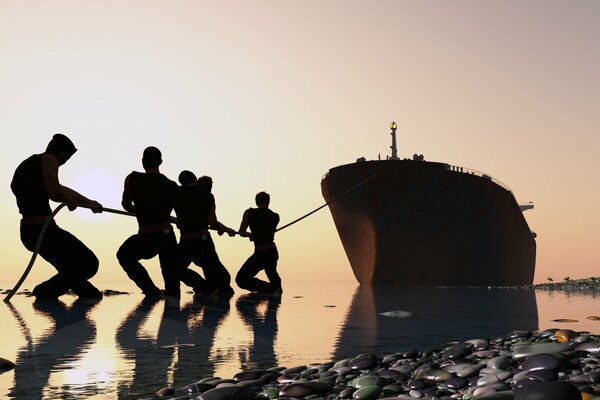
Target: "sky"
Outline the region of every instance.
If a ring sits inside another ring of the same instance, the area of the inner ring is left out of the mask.
[[[0,289],[13,286],[31,257],[19,242],[19,214],[9,186],[15,167],[29,155],[42,152],[53,133],[66,133],[80,150],[59,172],[60,181],[111,208],[119,208],[123,179],[133,170],[141,171],[141,153],[147,145],[159,146],[163,153],[162,172],[174,180],[182,169],[213,177],[218,220],[237,229],[245,209],[254,205],[254,195],[263,189],[271,194],[271,208],[280,214],[282,225],[323,204],[319,181],[330,168],[355,161],[360,156],[372,159],[389,154],[389,122],[397,121],[399,157],[423,154],[426,160],[444,162],[485,172],[509,186],[519,202],[534,202],[535,209],[524,212],[529,225],[537,234],[536,282],[599,276],[600,128],[600,1],[583,1],[302,1],[12,1],[0,0],[0,129],[4,144],[0,149],[1,217]],[[329,211],[325,209],[277,234],[282,280],[355,282]],[[114,256],[121,243],[137,230],[135,220],[127,216],[94,215],[86,209],[71,213],[63,210],[57,217],[59,225],[75,234],[97,254],[102,266],[92,281],[102,289],[115,285],[131,285]],[[252,251],[252,244],[241,238],[216,237],[215,242],[221,259],[233,276]],[[40,259],[23,287],[29,288],[54,274],[54,270]],[[145,263],[156,281],[162,284],[156,260]]]

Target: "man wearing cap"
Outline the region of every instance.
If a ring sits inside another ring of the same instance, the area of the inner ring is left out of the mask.
[[[61,184],[58,178],[58,168],[66,163],[77,150],[71,140],[63,134],[54,134],[44,153],[32,155],[21,163],[15,171],[10,187],[16,198],[18,207],[22,217],[20,228],[21,241],[28,250],[33,252],[42,229],[52,212],[48,201],[65,202],[70,210],[74,210],[78,205],[88,206],[95,213],[102,212],[102,205]],[[54,220],[49,223],[38,253],[59,272],[48,280],[36,286],[32,292],[37,299],[48,298],[54,299],[71,289],[77,296],[85,298],[102,298],[102,293],[88,280],[96,274],[100,262],[93,252],[72,234],[60,228]]]
[[[159,296],[162,291],[154,284],[147,271],[138,260],[145,259],[150,259],[158,255],[162,274],[165,285],[165,296],[180,297],[179,275],[174,262],[176,239],[170,221],[170,214],[173,209],[177,184],[159,172],[159,167],[162,163],[162,156],[159,149],[151,146],[146,148],[143,153],[142,163],[145,173],[133,172],[126,177],[122,199],[122,205],[125,210],[136,214],[139,227],[138,233],[130,237],[122,244],[117,253],[118,261],[127,274],[142,291],[147,296]]]

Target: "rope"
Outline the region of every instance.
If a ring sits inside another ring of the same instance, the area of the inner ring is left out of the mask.
[[[43,225],[37,240],[35,247],[28,265],[17,283],[4,299],[4,302],[9,302],[20,287],[30,272],[38,254],[46,231],[49,225],[54,219],[56,215],[67,203],[62,203],[55,208],[55,209]],[[342,193],[333,199],[295,220],[275,230],[276,233],[304,219],[330,204],[341,198],[375,177],[377,175],[373,175],[368,178],[360,182]],[[107,212],[122,215],[131,216],[135,216],[135,214],[130,212],[103,207],[101,212]],[[91,209],[91,206],[82,204],[78,204],[79,207]],[[235,233],[244,236],[239,231]],[[213,228],[209,228],[212,230],[217,230]]]
[[[30,261],[21,277],[17,283],[4,299],[4,302],[8,302],[20,287],[31,270],[40,248],[42,243],[43,238],[48,227],[50,223],[54,218],[57,213],[67,204],[62,202],[59,206],[57,206],[50,216],[45,222],[41,230],[39,235],[32,255]]]
[[[328,205],[336,201],[347,194],[351,192],[368,181],[374,178],[377,175],[373,175],[368,178],[360,182],[349,189],[345,191],[336,197],[310,212],[295,220],[279,228],[274,232],[280,231],[296,223],[318,211]]]

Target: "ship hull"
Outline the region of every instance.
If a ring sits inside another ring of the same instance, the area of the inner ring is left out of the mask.
[[[446,164],[403,160],[359,162],[332,168],[321,182],[322,193],[329,206],[337,230],[355,276],[359,283],[364,285],[377,284],[455,286],[506,286],[532,284],[535,268],[536,244],[531,231],[512,193],[491,180],[476,175],[450,170]],[[357,184],[361,185],[348,193],[342,194]]]

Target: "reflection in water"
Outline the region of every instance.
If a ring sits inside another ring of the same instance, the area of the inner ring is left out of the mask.
[[[212,375],[214,367],[209,358],[216,329],[229,312],[229,297],[213,298],[206,296],[189,302],[182,308],[176,299],[168,299],[162,302],[164,306],[156,341],[141,334],[141,329],[159,299],[153,298],[144,298],[128,315],[117,331],[117,341],[125,358],[131,361],[134,365],[132,381],[119,383],[119,398],[152,394],[159,388],[165,386],[181,386],[194,382],[202,375]]]
[[[27,345],[18,351],[16,362],[16,367],[14,371],[14,386],[10,393],[11,398],[21,399],[62,398],[61,392],[69,393],[70,388],[66,385],[60,388],[56,387],[49,387],[48,383],[51,373],[59,366],[66,369],[65,365],[79,358],[84,351],[92,345],[95,340],[96,328],[94,322],[87,318],[88,312],[95,307],[99,300],[84,300],[78,299],[69,307],[59,300],[48,300],[36,301],[32,304],[36,312],[50,319],[54,325],[34,344],[28,328],[16,309],[12,306],[11,310],[18,320],[22,331],[27,340]]]
[[[538,328],[538,314],[534,290],[518,289],[459,288],[455,287],[441,288],[378,286],[371,287],[359,286],[356,290],[333,354],[336,359],[347,357],[363,352],[390,353],[406,350],[422,350],[455,340],[465,340],[478,337],[489,338],[501,336],[512,330],[532,330]]]
[[[270,368],[278,365],[277,358],[274,348],[274,343],[277,333],[278,328],[277,321],[277,314],[281,301],[281,297],[255,293],[249,293],[239,297],[236,302],[236,307],[239,315],[242,320],[248,327],[252,329],[254,339],[249,349],[247,356],[244,352],[240,354],[240,358],[243,364],[250,368]]]
[[[0,374],[0,398],[34,399],[47,398],[80,399],[157,399],[156,391],[165,386],[179,388],[213,374],[229,379],[240,370],[248,368],[266,368],[276,365],[287,367],[344,358],[364,352],[383,354],[412,349],[423,350],[451,341],[479,337],[497,337],[515,329],[560,328],[598,332],[600,322],[585,319],[590,315],[597,315],[600,308],[600,297],[568,296],[564,294],[512,289],[501,290],[458,288],[435,289],[343,286],[336,288],[328,284],[287,288],[283,298],[252,295],[236,295],[231,298],[221,298],[184,296],[180,302],[144,299],[139,295],[106,297],[98,304],[74,301],[65,295],[65,302],[31,305],[31,297],[16,296],[11,304],[0,303],[0,319],[3,323],[0,357],[16,362],[16,369]],[[561,324],[551,321],[559,318],[578,319],[577,323]]]

